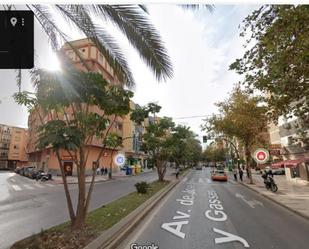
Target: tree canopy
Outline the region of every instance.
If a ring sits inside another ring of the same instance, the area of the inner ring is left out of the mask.
[[[244,147],[246,156],[247,168],[250,172],[251,151],[256,143],[265,143],[263,135],[267,127],[267,108],[261,104],[261,98],[252,96],[248,93],[240,89],[240,87],[235,87],[233,91],[225,101],[217,103],[218,104],[220,115],[215,115],[205,120],[206,122],[203,128],[213,138],[222,136],[230,139],[235,137]]]
[[[309,5],[264,5],[244,19],[242,29],[241,35],[247,39],[246,44],[248,49],[243,56],[230,65],[230,69],[245,75],[244,83],[249,86],[260,90],[267,95],[266,100],[268,104],[270,113],[275,122],[279,116],[282,115],[290,116],[292,114],[298,117],[306,118],[308,124],[309,102],[309,86],[308,82],[309,76]]]

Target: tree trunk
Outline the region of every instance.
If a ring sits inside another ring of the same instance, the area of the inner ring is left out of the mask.
[[[64,169],[62,163],[60,155],[59,150],[55,150],[56,154],[60,168],[65,192],[66,200],[67,200],[67,204],[69,212],[69,215],[71,220],[71,224],[73,224],[75,221],[75,215],[71,198],[67,183]]]
[[[156,160],[156,165],[155,165],[157,169],[158,176],[158,180],[161,182],[165,181],[164,180],[164,178],[166,171],[166,166],[164,166],[163,162],[159,161],[161,160]]]
[[[251,153],[249,148],[247,147],[245,148],[246,160],[246,167],[247,175],[249,179],[249,183],[252,184],[253,184],[253,182],[251,170],[251,164],[250,166],[251,160]]]
[[[72,225],[72,230],[78,230],[83,228],[85,224],[86,212],[85,213],[86,201],[86,195],[85,197],[86,191],[85,171],[86,166],[85,157],[83,148],[80,148],[80,168],[78,176],[78,189],[79,187],[78,202],[76,212],[76,217],[74,222]]]

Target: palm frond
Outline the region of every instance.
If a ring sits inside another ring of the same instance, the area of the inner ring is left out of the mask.
[[[140,8],[141,9],[146,13],[149,14],[147,7],[144,5],[140,5],[142,4],[138,5]]]
[[[87,36],[98,48],[113,69],[119,80],[126,85],[130,87],[135,85],[133,77],[124,55],[120,48],[117,44],[115,40],[111,37],[105,29],[94,24],[88,12],[89,11],[85,6],[79,5],[56,5],[56,7],[60,12],[69,22],[73,22],[75,26]]]
[[[153,72],[157,80],[165,80],[168,78],[172,77],[173,73],[172,64],[160,36],[158,32],[150,22],[148,18],[138,5],[95,5],[91,6],[99,16],[103,17],[104,16],[109,18],[109,20],[117,26],[127,38],[132,45],[138,52],[141,58]]]

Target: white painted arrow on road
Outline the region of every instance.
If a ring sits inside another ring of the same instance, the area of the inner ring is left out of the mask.
[[[249,201],[244,198],[246,197],[238,193],[235,194],[236,197],[241,199],[252,208],[255,208],[256,205],[260,205],[260,206],[264,207],[263,203],[259,201],[255,200],[253,200]]]

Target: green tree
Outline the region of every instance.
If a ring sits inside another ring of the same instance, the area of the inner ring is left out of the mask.
[[[215,148],[214,146],[210,145],[203,151],[202,155],[205,161],[210,162],[221,162],[226,160],[226,158],[227,150],[225,149]]]
[[[199,140],[195,139],[196,135],[191,131],[189,127],[178,125],[172,129],[171,136],[166,140],[166,145],[169,151],[169,161],[175,162],[177,168],[181,165],[190,164],[188,165],[196,164],[200,160],[201,156],[201,151],[202,149]]]
[[[267,128],[267,117],[266,112],[267,110],[265,106],[261,105],[261,101],[259,97],[254,97],[237,87],[236,87],[227,100],[217,103],[220,114],[218,115],[214,115],[206,120],[206,123],[203,128],[214,137],[218,137],[237,138],[240,143],[245,147],[246,167],[251,182],[252,184],[251,167],[251,154],[252,150],[257,143],[265,143],[262,134]]]
[[[269,112],[276,123],[279,115],[289,116],[292,114],[303,119],[303,124],[309,126],[309,86],[308,82],[309,74],[309,5],[264,5],[244,19],[241,35],[247,38],[246,43],[249,48],[242,57],[230,65],[230,69],[236,70],[240,74],[244,74],[245,78],[244,83],[249,86],[263,91],[267,96],[266,100],[270,109]]]
[[[114,146],[114,139],[111,132],[117,118],[129,113],[130,109],[129,102],[134,93],[119,87],[110,85],[104,80],[100,74],[92,73],[86,73],[78,71],[70,65],[67,65],[64,71],[54,73],[42,70],[38,70],[34,73],[39,77],[35,78],[36,93],[23,92],[15,94],[15,100],[20,104],[26,105],[30,112],[35,112],[41,121],[38,131],[37,148],[43,148],[50,147],[56,154],[62,175],[72,229],[80,229],[84,226],[94,184],[96,172],[101,157],[105,149],[109,146]],[[60,155],[62,151],[66,151],[71,157],[77,167],[78,187],[78,197],[76,209],[74,209],[66,178],[63,164]],[[94,138],[101,140],[101,149],[96,161],[96,167],[93,167],[91,183],[87,192],[85,179],[86,175],[86,165],[90,147],[86,146],[91,143]],[[90,111],[96,109],[99,111]]]

